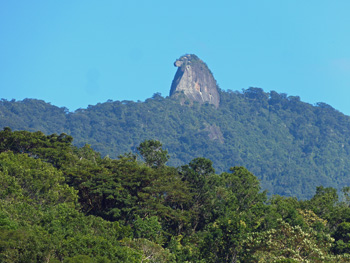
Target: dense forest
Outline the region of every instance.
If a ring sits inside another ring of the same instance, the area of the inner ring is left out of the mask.
[[[0,131],[0,262],[129,262],[290,262],[350,262],[350,187],[344,187],[340,198],[335,188],[319,186],[309,201],[275,195],[269,197],[261,189],[259,181],[252,173],[242,166],[231,167],[223,172],[217,173],[211,160],[201,157],[192,159],[189,163],[176,167],[166,165],[171,155],[158,140],[145,140],[136,147],[137,153],[125,153],[116,158],[102,157],[88,145],[77,147],[72,145],[73,138],[65,133],[46,135],[42,132],[14,131],[7,127]]]
[[[219,90],[221,101],[217,109],[212,105],[186,101],[180,105],[179,99],[155,94],[144,102],[122,101],[109,101],[71,112],[64,108],[60,108],[40,100],[28,99],[21,101],[8,101],[3,99],[0,103],[0,127],[9,127],[13,130],[41,131],[46,135],[54,133],[59,134],[64,132],[74,137],[74,145],[79,147],[90,144],[93,149],[105,156],[116,158],[121,154],[135,151],[141,141],[155,139],[161,141],[164,148],[169,151],[170,157],[168,164],[177,167],[185,164],[198,157],[211,159],[217,172],[227,172],[230,166],[245,166],[258,177],[264,190],[268,191],[269,196],[275,194],[286,196],[295,196],[302,199],[310,199],[315,193],[316,186],[333,187],[340,191],[343,186],[350,185],[350,161],[350,117],[341,113],[324,103],[313,105],[300,101],[300,97],[283,95],[273,91],[268,93],[259,88],[250,88],[241,92],[225,91]]]

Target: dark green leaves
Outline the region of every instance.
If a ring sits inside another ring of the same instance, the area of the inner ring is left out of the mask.
[[[164,165],[168,161],[169,157],[168,153],[167,151],[162,149],[162,145],[163,144],[158,141],[154,140],[147,140],[143,142],[137,148],[137,149],[140,153],[143,158],[144,158],[146,164],[151,167],[160,167]]]

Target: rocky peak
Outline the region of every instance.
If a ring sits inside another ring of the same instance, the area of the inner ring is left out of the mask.
[[[170,92],[170,96],[178,96],[179,94],[183,94],[191,101],[196,101],[200,103],[204,103],[207,102],[214,105],[218,108],[220,101],[220,99],[217,87],[216,81],[213,76],[207,65],[195,55],[189,54],[181,57],[175,61],[174,66],[178,67],[178,69],[173,80]]]

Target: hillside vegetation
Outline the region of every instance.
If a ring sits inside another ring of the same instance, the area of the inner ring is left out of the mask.
[[[103,158],[88,145],[79,148],[72,146],[72,137],[65,134],[46,135],[41,132],[13,131],[6,127],[0,134],[0,261],[5,263],[34,262],[97,263],[120,262],[199,262],[203,263],[228,262],[349,262],[350,242],[349,236],[350,230],[350,187],[344,188],[341,202],[334,188],[318,187],[314,196],[309,200],[300,201],[295,198],[276,196],[267,199],[266,193],[261,191],[258,179],[244,167],[231,167],[228,172],[216,173],[211,160],[204,158],[194,158],[189,163],[176,168],[166,165],[168,154],[159,141],[146,140],[137,147],[141,155],[125,154],[116,159]]]
[[[143,102],[121,101],[109,101],[72,112],[68,112],[66,108],[59,108],[39,100],[8,101],[4,100],[0,103],[0,127],[7,126],[14,130],[42,131],[47,134],[64,132],[73,136],[75,145],[80,147],[87,143],[95,150],[106,156],[113,158],[127,152],[135,152],[138,145],[146,139],[157,139],[163,143],[163,147],[169,151],[170,157],[168,164],[176,167],[187,163],[197,157],[204,157],[213,161],[216,171],[223,172],[234,166],[245,166],[259,178],[263,189],[268,190],[269,195],[276,194],[307,199],[313,197],[317,186],[333,187],[339,190],[344,186],[350,185],[350,135],[350,118],[324,103],[320,103],[315,106],[302,102],[299,97],[289,96],[272,91],[268,93],[258,88],[250,88],[242,92],[220,91],[221,102],[217,110],[213,105],[188,102],[181,106],[178,99],[169,97],[163,98],[159,93]]]

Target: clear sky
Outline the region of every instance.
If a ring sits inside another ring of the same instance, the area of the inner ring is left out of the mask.
[[[14,1],[0,0],[0,98],[21,100],[25,98],[37,98],[61,107],[65,106],[71,111],[109,100],[124,100],[143,101],[159,91],[163,96],[168,96],[172,80],[176,71],[173,62],[182,55],[189,53],[197,54],[209,67],[222,90],[240,90],[258,86],[266,91],[273,90],[295,96],[300,96],[302,101],[311,103],[324,102],[350,116],[350,0],[260,0],[230,1],[182,0],[170,1],[136,0],[132,1],[120,0],[83,1],[57,0],[18,0]]]

